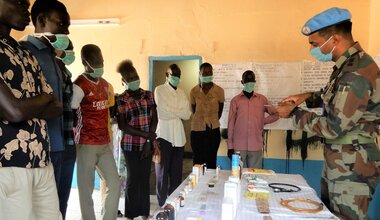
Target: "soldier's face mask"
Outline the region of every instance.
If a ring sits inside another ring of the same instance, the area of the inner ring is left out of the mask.
[[[332,61],[332,52],[334,51],[335,47],[334,45],[333,49],[329,52],[331,53],[326,54],[322,53],[321,49],[327,42],[331,40],[333,36],[330,37],[330,38],[319,47],[316,47],[309,51],[310,54],[316,59],[322,62],[325,62]]]

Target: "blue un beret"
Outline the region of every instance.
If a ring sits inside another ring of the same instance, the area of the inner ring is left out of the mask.
[[[352,17],[351,13],[346,9],[336,8],[338,7],[333,7],[322,12],[309,19],[302,28],[301,33],[307,36],[308,36],[313,33],[322,29],[342,22],[348,20],[350,20]]]

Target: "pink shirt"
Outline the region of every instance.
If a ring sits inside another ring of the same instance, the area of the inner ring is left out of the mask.
[[[255,151],[261,150],[263,147],[263,138],[262,133],[265,124],[269,124],[279,119],[278,115],[275,115],[276,111],[275,107],[265,105],[270,105],[268,99],[262,95],[255,92],[249,100],[242,91],[240,94],[236,96],[231,100],[228,121],[228,149]],[[265,118],[265,113],[270,114]]]

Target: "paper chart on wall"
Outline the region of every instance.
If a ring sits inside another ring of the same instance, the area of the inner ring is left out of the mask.
[[[262,94],[267,97],[270,102],[274,105],[276,105],[282,100],[290,95],[300,93],[300,87],[302,83],[301,78],[301,72],[302,62],[293,62],[291,63],[254,63],[253,67],[256,77],[257,85],[255,91]],[[281,119],[273,123],[265,125],[265,129],[294,129],[291,119]]]
[[[321,62],[303,61],[302,76],[301,93],[318,91],[325,87],[333,70],[332,67],[334,66],[334,62]],[[318,114],[322,114],[322,108],[316,108],[314,109],[308,109]],[[306,108],[306,105],[304,103],[303,108]]]
[[[243,73],[247,70],[252,70],[252,65],[251,61],[246,63],[228,64],[217,64],[213,65],[213,69],[214,81],[215,83],[223,88],[225,93],[225,101],[222,115],[220,120],[221,128],[227,128],[228,119],[228,115],[230,104],[231,99],[242,91],[243,87],[241,83],[241,77]]]
[[[253,70],[255,73],[257,82],[255,87],[255,91],[266,96],[273,105],[275,105],[280,101],[290,95],[311,91],[317,91],[324,87],[327,82],[332,70],[333,62],[326,63],[318,62],[304,61],[302,62],[266,63],[251,62],[232,64],[214,64],[214,82],[222,87],[225,91],[225,101],[223,113],[221,119],[221,128],[227,128],[228,116],[230,100],[242,91],[243,87],[241,83],[241,77],[243,72],[247,70]],[[266,129],[295,129],[290,119],[281,119],[276,122],[265,126]],[[314,111],[320,114],[320,109]]]

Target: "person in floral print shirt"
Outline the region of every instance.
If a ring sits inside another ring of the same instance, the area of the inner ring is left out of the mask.
[[[7,219],[62,219],[59,210],[59,205],[53,170],[49,157],[50,149],[49,138],[47,134],[46,119],[58,116],[62,113],[62,105],[53,97],[51,87],[47,82],[36,59],[29,50],[19,45],[10,35],[11,29],[23,31],[30,21],[28,9],[30,5],[29,0],[0,0],[0,123],[0,220]]]

